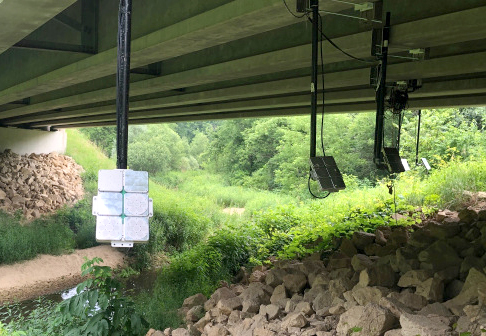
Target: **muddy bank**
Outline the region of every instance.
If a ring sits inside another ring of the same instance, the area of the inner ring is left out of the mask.
[[[108,245],[103,245],[83,250],[76,250],[73,254],[57,256],[42,255],[32,260],[12,265],[6,265],[0,266],[0,304],[10,301],[19,300],[25,300],[35,298],[41,295],[46,295],[59,292],[74,286],[82,281],[81,272],[81,266],[84,262],[84,257],[90,258],[99,257],[104,260],[103,265],[109,266],[115,268],[124,264],[124,254],[114,249]]]

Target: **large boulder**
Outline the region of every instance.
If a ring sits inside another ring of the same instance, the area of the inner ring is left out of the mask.
[[[425,336],[452,336],[452,328],[448,325],[440,322],[421,315],[414,315],[405,313],[400,316],[400,324],[402,328],[402,336],[418,336],[416,335]]]
[[[422,251],[418,254],[418,258],[421,263],[421,268],[430,270],[437,271],[447,268],[451,266],[457,266],[462,263],[462,259],[459,257],[454,249],[444,241],[439,240],[434,243]]]
[[[357,332],[352,335],[381,336],[387,331],[394,328],[397,323],[397,319],[389,310],[376,304],[369,304],[364,307],[362,306],[356,306],[351,308],[346,312],[341,315],[336,331],[338,336],[345,336],[349,335],[350,330],[354,330]]]

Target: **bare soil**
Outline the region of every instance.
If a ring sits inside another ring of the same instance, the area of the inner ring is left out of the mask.
[[[120,252],[108,245],[103,245],[87,249],[77,250],[73,254],[57,256],[47,255],[41,255],[32,260],[10,265],[4,265],[0,266],[0,304],[11,301],[32,299],[42,295],[46,295],[56,293],[75,286],[83,280],[81,273],[81,266],[84,262],[84,257],[90,258],[99,257],[103,259],[103,265],[115,268],[122,266],[124,262],[124,254]]]

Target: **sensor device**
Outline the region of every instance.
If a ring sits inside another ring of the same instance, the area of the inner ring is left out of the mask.
[[[133,243],[141,243],[148,242],[149,238],[149,218],[153,216],[153,202],[148,195],[148,172],[140,171],[117,169],[115,170],[100,170],[98,177],[98,195],[93,197],[93,213],[96,217],[96,240],[99,242],[111,242],[112,247],[133,247]]]
[[[331,156],[323,156],[319,157],[310,157],[311,177],[319,183],[321,190],[331,192],[337,192],[344,189],[346,187],[342,176],[333,157]]]

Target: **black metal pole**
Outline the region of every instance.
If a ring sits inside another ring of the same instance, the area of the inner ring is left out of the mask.
[[[117,74],[116,78],[117,84],[117,94],[116,98],[117,116],[117,169],[127,169],[128,130],[129,93],[130,67],[131,24],[131,20],[132,0],[120,0],[118,28],[118,45]]]
[[[310,157],[316,157],[317,127],[316,128],[317,121],[317,103],[318,95],[317,97],[318,74],[318,53],[319,31],[318,29],[319,25],[319,10],[318,6],[319,4],[318,0],[311,0],[310,4],[312,12],[312,63],[311,86],[311,126],[310,153]]]
[[[374,159],[375,163],[379,168],[383,166],[383,156],[382,152],[383,142],[384,118],[385,110],[386,86],[387,64],[388,49],[390,32],[390,12],[386,12],[385,24],[383,28],[382,41],[380,60],[379,83],[378,89],[376,93],[377,110],[376,117],[375,138],[374,149]]]
[[[418,165],[419,158],[419,144],[420,136],[421,118],[421,111],[419,108],[418,113],[418,123],[417,130],[416,147],[416,153],[415,164]]]

